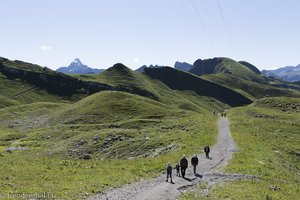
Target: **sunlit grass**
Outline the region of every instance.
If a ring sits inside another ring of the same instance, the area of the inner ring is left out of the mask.
[[[182,197],[185,199],[272,199],[298,199],[300,195],[300,180],[299,176],[300,162],[299,154],[300,150],[300,114],[294,104],[300,104],[300,99],[278,98],[271,99],[267,105],[253,105],[243,108],[237,108],[233,109],[229,112],[229,116],[231,123],[231,131],[239,149],[226,169],[226,173],[237,173],[254,175],[259,180],[239,181],[227,182],[213,188],[209,193],[209,197],[197,196],[195,192]],[[281,190],[275,191],[270,189],[271,186],[277,186]],[[279,108],[274,105],[282,104]],[[295,109],[290,109],[293,105]],[[293,99],[293,104],[291,102]]]

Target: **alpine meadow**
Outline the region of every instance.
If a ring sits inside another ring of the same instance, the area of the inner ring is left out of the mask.
[[[295,200],[300,198],[300,109],[299,46],[300,27],[295,27],[299,18],[299,2],[289,0],[285,2],[264,1],[198,0],[134,1],[40,1],[32,0],[25,3],[13,1],[2,2],[0,16],[3,29],[0,40],[0,200],[22,199],[157,200],[223,200],[257,199],[272,200]]]

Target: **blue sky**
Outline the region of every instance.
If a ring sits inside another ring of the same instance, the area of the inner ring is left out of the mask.
[[[118,62],[122,63],[134,69],[144,64],[155,64],[173,66],[176,61],[183,61],[193,63],[197,58],[228,57],[238,60],[245,60],[255,65],[260,69],[271,69],[300,63],[300,28],[299,24],[300,14],[300,1],[295,0],[174,0],[44,0],[1,0],[1,8],[0,17],[1,21],[0,56],[34,63],[54,69],[67,65],[75,58],[80,58],[82,62],[92,67],[107,68]]]

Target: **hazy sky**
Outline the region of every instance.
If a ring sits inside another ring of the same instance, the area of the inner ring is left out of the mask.
[[[228,57],[238,60],[245,60],[255,65],[260,69],[271,69],[300,63],[300,0],[294,0],[158,0],[4,0],[0,0],[1,9],[0,16],[0,56],[34,63],[55,69],[61,66],[67,66],[75,58],[80,58],[83,63],[92,67],[107,68],[120,61],[133,69],[145,64],[155,64],[173,66],[176,61],[185,61],[192,64],[197,58]]]

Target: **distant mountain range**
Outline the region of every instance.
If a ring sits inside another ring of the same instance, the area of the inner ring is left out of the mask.
[[[288,66],[286,67],[280,68],[273,70],[263,70],[262,73],[266,76],[272,76],[276,78],[280,78],[281,79],[289,82],[300,81],[300,64],[294,67],[292,66]]]
[[[79,58],[75,58],[68,67],[61,67],[56,70],[57,72],[61,72],[67,74],[98,74],[104,71],[104,69],[101,69],[91,68],[86,65],[85,65],[81,62]]]
[[[184,71],[190,71],[192,69],[193,65],[190,64],[185,62],[177,62],[179,61],[175,62],[174,67],[174,68]]]
[[[190,64],[185,62],[181,62],[177,61],[176,63],[175,61],[174,68],[177,69],[184,71],[188,71],[187,72],[191,70],[193,66],[193,65]],[[168,66],[156,65],[152,65],[146,66],[148,65],[144,65],[139,68],[134,71],[140,72],[144,72],[146,70],[144,69],[151,68],[157,68],[166,67]]]
[[[199,75],[209,74],[224,73],[230,74],[235,73],[239,74],[241,76],[245,76],[247,73],[248,79],[251,75],[253,77],[249,78],[253,81],[263,82],[262,80],[258,80],[254,74],[258,75],[262,74],[268,77],[272,77],[281,79],[285,81],[291,82],[300,81],[300,65],[295,67],[291,66],[280,68],[273,70],[263,70],[262,72],[253,65],[245,61],[236,62],[230,59],[224,58],[214,58],[210,59],[203,59],[205,60],[198,59],[192,64],[176,61],[173,68]],[[89,67],[81,62],[79,58],[75,58],[68,67],[60,67],[55,71],[60,72],[67,74],[98,74],[106,70],[102,69],[93,68]],[[149,68],[156,68],[167,67],[160,65],[144,65],[134,71],[143,72]],[[240,71],[236,71],[237,68]],[[250,75],[248,70],[250,70]]]
[[[139,68],[134,71],[141,72],[145,72],[143,71],[147,68],[157,68],[166,67],[164,66],[156,65],[152,65],[146,66],[148,65],[144,65]]]

